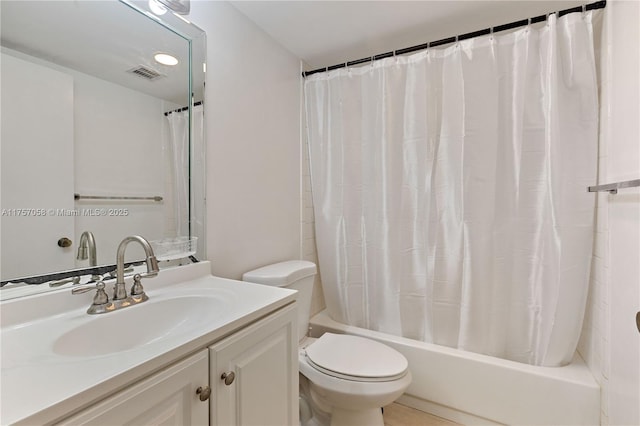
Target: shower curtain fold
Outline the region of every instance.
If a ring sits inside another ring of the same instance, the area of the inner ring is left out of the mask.
[[[593,12],[573,13],[556,20],[554,15],[541,27],[524,28],[506,35],[469,39],[442,50],[431,50],[404,57],[388,58],[360,68],[342,69],[310,76],[304,81],[317,246],[325,299],[329,313],[338,322],[536,365],[562,365],[570,362],[579,337],[587,292],[593,233],[594,198],[584,190],[595,179],[598,118],[597,87],[591,23]]]

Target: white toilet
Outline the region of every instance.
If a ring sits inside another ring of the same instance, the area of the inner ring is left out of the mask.
[[[321,410],[308,424],[322,425],[330,415],[332,426],[360,425],[373,426],[384,426],[381,408],[397,399],[404,392],[411,382],[411,376],[406,358],[394,349],[373,340],[355,336],[327,333],[316,339],[307,337],[313,284],[316,271],[316,264],[306,261],[288,261],[270,265],[243,274],[243,281],[290,288],[298,291],[299,357],[299,371],[305,377],[300,379],[306,386],[306,377],[314,411]]]

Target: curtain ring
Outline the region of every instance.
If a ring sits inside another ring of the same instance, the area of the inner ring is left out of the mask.
[[[493,40],[494,38],[494,28],[492,27],[490,27],[490,40]]]

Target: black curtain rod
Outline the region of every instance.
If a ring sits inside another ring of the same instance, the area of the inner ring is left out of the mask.
[[[344,63],[334,65],[309,71],[302,72],[302,76],[306,77],[316,73],[325,72],[337,69],[361,64],[389,57],[410,53],[459,41],[512,29],[535,23],[547,21],[547,15],[541,15],[529,19],[525,19],[506,24],[443,39],[389,52],[384,53]],[[603,0],[585,5],[559,11],[554,13],[559,17],[572,13],[605,8],[606,4],[606,0]]]
[[[188,110],[189,107],[187,106],[172,110],[164,113],[165,116],[167,116],[175,112],[180,112]],[[198,101],[193,104],[194,107],[202,104],[204,102],[200,101]]]

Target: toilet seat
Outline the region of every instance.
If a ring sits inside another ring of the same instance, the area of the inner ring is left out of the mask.
[[[408,363],[405,357],[393,349],[387,346],[372,340],[356,336],[327,333],[304,348],[304,355],[309,365],[320,372],[330,376],[346,380],[364,382],[387,382],[397,380],[405,376],[408,370]]]

